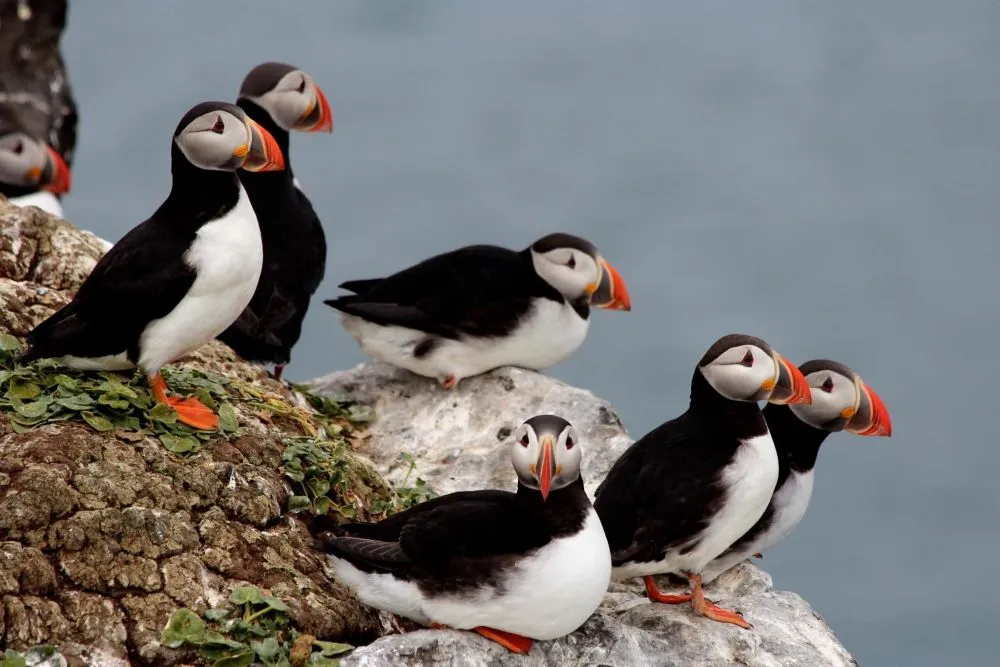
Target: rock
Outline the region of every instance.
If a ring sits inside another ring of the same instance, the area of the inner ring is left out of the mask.
[[[470,632],[424,630],[382,638],[341,660],[344,667],[409,664],[471,667],[477,665],[611,665],[676,666],[725,665],[825,667],[857,664],[820,617],[799,595],[772,590],[770,576],[745,562],[706,586],[706,594],[720,605],[741,611],[754,626],[751,631],[693,616],[688,605],[671,606],[648,603],[639,580],[613,583],[599,611],[572,635],[552,642],[537,642],[528,656],[515,656],[498,645]],[[312,381],[313,392],[334,396],[345,393],[374,406],[376,416],[361,447],[389,480],[399,483],[409,469],[399,453],[410,453],[416,464],[416,473],[440,493],[481,488],[515,488],[516,482],[509,460],[509,441],[514,427],[535,414],[552,413],[568,419],[580,432],[585,449],[582,473],[590,496],[614,461],[632,442],[613,407],[588,391],[575,388],[537,372],[505,367],[477,377],[464,379],[454,391],[441,390],[434,382],[381,363],[368,363]],[[661,590],[685,591],[662,577]]]
[[[62,154],[68,165],[72,166],[77,136],[77,110],[58,44],[66,24],[67,0],[11,0],[0,4],[0,132],[18,130],[46,142]]]

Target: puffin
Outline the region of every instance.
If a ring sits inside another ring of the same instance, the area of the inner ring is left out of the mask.
[[[541,371],[567,358],[583,343],[589,327],[590,307],[627,311],[631,309],[629,294],[620,274],[589,241],[566,233],[548,234],[520,252],[492,245],[468,246],[430,258],[387,277],[343,282],[339,287],[354,293],[324,302],[340,312],[342,325],[369,356],[426,377],[435,378],[443,389],[453,389],[461,379],[509,365]]]
[[[580,436],[568,420],[546,413],[529,418],[512,434],[511,459],[517,478],[517,492],[498,490],[461,491],[435,498],[376,523],[347,523],[337,530],[342,534],[318,533],[315,543],[328,556],[339,580],[354,591],[363,603],[434,628],[446,627],[477,632],[516,653],[529,653],[533,641],[560,638],[579,628],[600,605],[610,581],[611,557],[602,525],[584,489],[580,473],[582,456]]]
[[[779,404],[802,404],[811,401],[809,386],[800,371],[762,339],[744,334],[729,334],[716,341],[697,364],[692,378],[689,408],[682,415],[655,428],[631,445],[618,459],[596,491],[594,505],[604,527],[612,554],[614,580],[643,576],[649,600],[669,604],[690,602],[695,613],[717,621],[749,628],[741,614],[724,609],[705,599],[702,590],[702,570],[750,529],[763,514],[771,498],[778,476],[778,457],[766,421],[756,402],[762,400]],[[674,573],[688,578],[692,593],[683,595],[664,595],[657,587],[652,575]]]
[[[54,148],[22,132],[9,132],[0,136],[0,193],[17,206],[35,206],[52,215],[63,217],[63,210],[59,196],[69,192],[71,183],[71,172],[63,157]]]
[[[814,470],[820,446],[831,433],[844,430],[862,436],[891,436],[892,428],[891,416],[882,399],[853,370],[839,362],[817,358],[801,364],[799,368],[810,387],[812,402],[808,404],[785,405],[769,404],[762,410],[778,455],[779,472],[775,490],[763,515],[751,529],[704,569],[702,575],[703,583],[708,583],[724,572],[752,555],[759,557],[762,552],[773,547],[790,534],[803,518],[811,498],[814,480]]]
[[[138,367],[146,373],[154,398],[175,408],[180,422],[199,429],[215,429],[219,417],[197,399],[168,396],[166,384],[160,372],[162,366],[204,345],[231,324],[249,303],[260,274],[263,254],[257,218],[235,170],[267,171],[283,169],[283,157],[274,138],[235,105],[223,102],[203,102],[188,110],[173,133],[171,148],[172,185],[168,196],[150,218],[130,230],[98,262],[71,302],[34,328],[27,336],[28,348],[19,359],[24,363],[47,357],[69,367],[84,370],[122,370]]]
[[[274,378],[280,381],[284,367],[290,360],[292,348],[298,340],[311,297],[325,277],[326,241],[320,220],[292,172],[289,155],[290,131],[333,132],[333,115],[326,96],[310,75],[291,65],[269,61],[252,69],[243,80],[238,95],[237,105],[276,140],[285,161],[285,170],[266,172],[240,171],[239,177],[249,197],[260,226],[264,252],[263,266],[257,288],[249,304],[240,317],[218,337],[246,361],[259,365],[274,364]]]

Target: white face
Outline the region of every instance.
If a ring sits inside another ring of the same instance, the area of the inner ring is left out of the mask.
[[[174,139],[186,158],[197,167],[209,170],[234,171],[242,166],[252,144],[252,134],[249,123],[225,110],[213,110],[195,118]]]
[[[579,436],[575,428],[568,424],[558,433],[546,432],[537,433],[530,420],[523,424],[515,431],[512,447],[512,462],[521,483],[529,488],[538,489],[542,488],[542,478],[545,465],[545,445],[547,441],[551,442],[549,465],[551,474],[550,491],[565,487],[574,482],[579,477],[582,458]]]
[[[300,121],[317,99],[318,95],[314,81],[308,74],[300,70],[294,70],[284,75],[272,89],[260,96],[245,96],[268,112],[274,121],[286,131],[291,131],[296,123]]]
[[[778,380],[779,368],[774,357],[756,345],[750,344],[741,344],[728,349],[707,365],[698,368],[711,386],[721,395],[731,400],[748,401],[759,400],[762,391],[770,389]]]
[[[47,157],[46,148],[42,143],[37,141],[25,134],[18,132],[8,134],[0,138],[0,182],[23,187],[36,185],[41,181]]]
[[[540,254],[532,249],[532,258],[536,272],[567,299],[573,301],[592,294],[600,282],[603,270],[595,259],[583,251],[571,248],[557,248]]]
[[[811,389],[812,403],[790,406],[797,417],[806,423],[818,428],[825,428],[829,430],[840,430],[857,411],[861,401],[861,391],[854,379],[832,370],[819,370],[806,375],[806,379]]]

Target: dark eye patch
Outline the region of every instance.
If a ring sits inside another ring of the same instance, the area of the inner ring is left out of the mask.
[[[834,387],[834,383],[831,376],[827,376],[821,387],[822,390],[828,393],[832,391]]]
[[[746,353],[740,363],[747,367],[751,367],[754,362],[754,357],[752,351],[748,349]]]
[[[214,133],[219,134],[223,134],[225,129],[225,124],[220,114],[217,118],[211,129]]]
[[[528,434],[526,432],[525,434],[519,441],[522,446],[527,447],[528,447],[530,443],[530,439]]]
[[[571,255],[570,259],[567,261],[566,266],[567,266],[572,269],[576,268],[576,263],[575,256]]]
[[[568,450],[572,449],[575,444],[575,442],[571,436],[567,436],[565,444],[566,444],[566,449]]]

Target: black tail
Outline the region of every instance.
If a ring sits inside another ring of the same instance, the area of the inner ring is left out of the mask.
[[[364,279],[348,281],[343,283],[338,286],[339,288],[353,292],[356,294],[361,294],[370,290],[376,286],[384,280],[383,278],[377,278],[375,279]]]

